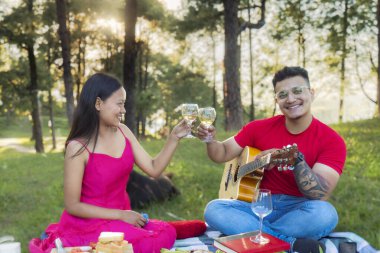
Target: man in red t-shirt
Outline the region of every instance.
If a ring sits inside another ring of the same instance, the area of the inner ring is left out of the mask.
[[[207,142],[207,151],[210,158],[214,161],[220,163],[226,162],[238,156],[246,146],[254,147],[262,151],[259,156],[268,154],[290,144],[297,144],[298,150],[295,166],[285,171],[277,169],[274,165],[266,166],[260,189],[268,189],[272,192],[273,211],[264,220],[263,231],[289,242],[292,246],[292,251],[303,252],[319,252],[319,248],[324,246],[316,241],[331,232],[336,226],[338,222],[338,216],[336,210],[327,200],[337,185],[344,166],[346,155],[346,147],[342,138],[332,129],[315,118],[310,111],[315,92],[310,86],[307,70],[299,67],[285,67],[276,73],[273,79],[275,99],[283,115],[275,116],[271,118],[253,121],[244,126],[236,135],[222,142],[214,140],[216,132],[214,127],[207,128],[201,124],[198,128],[198,137],[203,140],[213,139]],[[210,202],[207,206],[205,212],[205,219],[208,225],[228,235],[251,231],[259,229],[259,218],[251,211],[250,203],[238,200],[217,199]]]

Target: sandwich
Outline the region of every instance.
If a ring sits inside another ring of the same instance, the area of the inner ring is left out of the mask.
[[[101,232],[100,237],[99,235],[98,241],[95,248],[95,253],[133,253],[133,249],[132,244],[128,243],[128,241],[124,240],[124,233],[120,232]]]

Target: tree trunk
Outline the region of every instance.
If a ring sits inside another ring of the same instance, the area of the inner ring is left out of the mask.
[[[136,133],[136,129],[135,96],[135,64],[137,52],[137,47],[135,39],[135,27],[137,20],[137,0],[126,0],[125,11],[125,33],[124,48],[123,79],[127,97],[125,107],[126,111],[126,115],[125,120],[126,124],[135,135]]]
[[[81,36],[78,40],[78,52],[76,57],[77,59],[77,67],[76,86],[76,99],[78,105],[80,94],[80,87],[82,82],[82,78],[84,71],[82,68],[82,38]]]
[[[252,29],[249,29],[249,54],[250,80],[250,91],[251,95],[250,112],[250,121],[253,121],[255,118],[254,96],[254,83],[253,64],[253,60],[252,53],[253,55],[252,44]],[[248,22],[251,23],[251,10],[250,1],[248,1]]]
[[[30,74],[30,81],[29,92],[31,101],[31,105],[32,127],[32,139],[35,140],[35,149],[37,153],[44,153],[43,137],[41,120],[39,104],[38,91],[38,85],[37,66],[36,59],[34,51],[34,38],[30,38],[26,44],[26,48],[28,53],[28,58]],[[27,6],[30,17],[34,16],[33,10],[34,0],[27,0]],[[34,30],[33,22],[27,23],[28,27],[31,31]]]
[[[28,56],[30,71],[30,85],[29,89],[30,93],[32,109],[32,113],[33,131],[33,135],[35,142],[35,149],[37,153],[43,153],[44,151],[43,139],[41,119],[40,114],[38,96],[37,70],[36,60],[34,50],[33,42],[29,42],[27,46]]]
[[[136,122],[136,136],[139,140],[140,138],[141,130],[140,132],[141,127],[140,129],[141,124],[142,114],[141,110],[139,110],[137,111]]]
[[[82,45],[83,43],[83,47],[81,51],[82,51],[82,61],[81,59],[82,65],[82,80],[84,80],[84,76],[86,72],[86,45],[87,47],[86,39],[84,39]]]
[[[224,19],[225,41],[225,54],[224,58],[225,76],[226,91],[225,100],[225,113],[226,123],[225,128],[227,131],[238,130],[243,126],[242,107],[240,88],[240,84],[238,50],[237,42],[239,33],[238,12],[239,0],[223,0],[224,8]]]
[[[53,101],[52,97],[51,88],[49,88],[48,92],[49,110],[50,126],[52,138],[52,149],[55,150],[57,146],[56,143],[55,123],[54,116],[53,105]]]
[[[377,36],[378,50],[378,54],[377,73],[377,103],[378,109],[377,113],[379,118],[380,116],[380,0],[378,0],[377,3],[377,15],[376,13],[377,21],[377,29],[378,31]]]
[[[49,82],[48,93],[48,105],[49,113],[50,127],[52,139],[52,149],[55,150],[57,146],[56,143],[55,123],[54,117],[53,102],[52,92],[51,92],[53,84],[51,83],[53,82]],[[51,75],[50,72],[50,68],[52,64],[51,49],[53,48],[52,45],[51,37],[49,37],[48,42],[49,48],[47,51],[47,65],[49,72],[48,71],[49,79]]]
[[[304,34],[301,34],[302,38],[302,42],[301,46],[302,48],[303,62],[302,67],[306,69],[306,41],[303,35]]]
[[[141,120],[142,127],[141,132],[142,139],[143,138],[147,137],[146,136],[146,116],[143,115],[142,119]]]
[[[78,52],[76,56],[77,66],[77,75],[75,79],[75,87],[73,87],[73,91],[75,91],[75,97],[74,95],[77,104],[79,103],[79,99],[81,90],[81,86],[83,85],[84,77],[84,75],[86,71],[86,67],[85,62],[86,64],[86,58],[85,54],[86,50],[86,37],[80,37],[78,41]]]
[[[344,105],[345,85],[345,62],[347,55],[347,50],[346,41],[347,37],[348,21],[348,0],[345,0],[345,5],[343,21],[343,42],[342,49],[341,70],[341,78],[340,89],[339,118],[339,123],[343,122],[344,109]]]
[[[60,38],[62,50],[63,65],[64,73],[63,75],[65,88],[66,106],[66,112],[70,127],[73,119],[74,106],[73,87],[73,80],[71,72],[71,67],[70,60],[71,56],[70,41],[70,34],[66,24],[67,24],[66,11],[66,4],[65,0],[56,0],[56,4],[57,16],[59,26],[58,31]]]
[[[143,80],[143,63],[144,47],[141,43],[139,47],[138,46],[137,59],[138,63],[137,70],[138,74],[136,83],[138,84],[137,86],[138,94],[141,95],[144,93]],[[142,124],[143,110],[141,103],[140,104],[138,109],[137,107],[137,111],[136,126],[137,127],[136,132],[137,137],[140,137],[141,133]]]
[[[213,50],[213,96],[212,101],[213,107],[217,110],[216,91],[216,64],[217,66],[216,59],[216,45],[214,35],[211,31],[212,46]]]
[[[146,49],[144,65],[144,70],[143,87],[144,91],[146,91],[148,87],[148,74],[149,60],[150,52],[149,45],[149,41],[147,41],[146,45]],[[146,136],[146,119],[147,117],[145,112],[142,116],[142,128],[141,133],[143,138],[147,137]]]
[[[104,69],[107,73],[108,72],[112,70],[112,42],[110,36],[106,36],[106,56]]]
[[[297,27],[298,47],[298,65],[300,65],[301,63],[301,56],[302,54],[302,67],[305,68],[306,68],[306,49],[305,45],[304,28],[304,16],[302,15],[297,15]],[[298,13],[302,14],[302,1],[300,0],[298,0],[297,4],[298,6]]]
[[[302,67],[305,68],[306,68],[306,52],[305,37],[304,39],[302,28],[298,28],[298,59],[297,61],[298,65],[301,65],[301,57],[302,59]]]

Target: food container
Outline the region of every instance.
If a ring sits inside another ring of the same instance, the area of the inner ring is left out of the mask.
[[[19,242],[5,242],[0,244],[0,253],[21,253],[21,243]]]

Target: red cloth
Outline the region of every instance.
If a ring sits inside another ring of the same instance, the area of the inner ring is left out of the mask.
[[[177,235],[177,239],[185,239],[187,238],[199,236],[203,234],[206,230],[206,225],[204,221],[198,220],[186,220],[182,221],[172,221],[166,222],[171,225],[175,228]]]
[[[342,173],[346,157],[346,147],[342,138],[332,129],[314,117],[310,125],[304,132],[297,134],[293,134],[288,131],[285,126],[285,118],[282,114],[271,118],[260,120],[255,120],[245,125],[235,137],[236,142],[242,147],[248,146],[256,148],[263,151],[273,148],[281,148],[290,144],[296,143],[300,152],[304,154],[307,164],[312,168],[315,163],[320,163],[330,167],[340,174]],[[269,189],[274,194],[285,194],[295,196],[303,196],[297,187],[294,176],[292,171],[279,171],[275,168],[265,172],[260,188]]]

